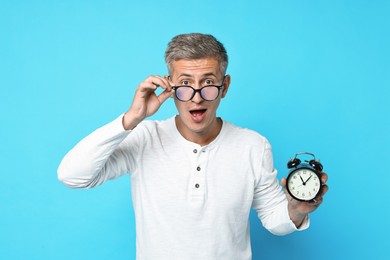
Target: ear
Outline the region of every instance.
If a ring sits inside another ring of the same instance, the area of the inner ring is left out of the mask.
[[[224,98],[226,95],[229,88],[231,82],[231,78],[230,75],[226,75],[225,77],[224,86],[223,88],[221,97]]]
[[[164,79],[166,79],[171,85],[172,87],[173,83],[171,81],[171,76],[169,75],[164,75]],[[173,92],[170,96],[170,98],[174,98],[174,94]]]

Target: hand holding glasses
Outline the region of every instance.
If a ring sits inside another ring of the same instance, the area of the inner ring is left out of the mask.
[[[220,91],[224,85],[226,76],[224,76],[221,86],[213,85],[207,85],[199,89],[194,89],[193,87],[185,85],[171,87],[171,83],[169,81],[169,77],[163,77],[156,75],[158,76],[150,76],[143,81],[137,88],[132,104],[128,111],[124,115],[122,123],[126,130],[132,129],[145,118],[154,114],[160,107],[172,94],[173,89],[176,97],[179,101],[186,102],[192,99],[198,91],[203,100],[212,101],[218,98]],[[157,96],[155,92],[159,86],[165,90]]]

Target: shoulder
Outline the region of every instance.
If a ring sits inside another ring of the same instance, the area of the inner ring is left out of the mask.
[[[224,140],[225,147],[228,147],[229,152],[234,153],[237,157],[242,159],[246,158],[245,162],[249,162],[250,168],[253,169],[255,179],[259,180],[260,178],[258,174],[265,174],[273,172],[273,163],[272,148],[270,143],[266,137],[254,130],[234,125],[225,121],[224,122],[226,129],[226,134]]]
[[[247,146],[260,146],[264,148],[266,148],[270,147],[270,144],[266,137],[254,130],[246,128],[241,127],[233,124],[226,121],[223,121],[226,133],[226,136],[229,141],[229,142],[236,143]]]
[[[129,138],[136,139],[138,142],[145,143],[154,142],[151,140],[163,140],[170,139],[172,134],[175,129],[174,117],[163,120],[144,120],[132,130],[132,134],[129,135]]]
[[[169,130],[174,124],[174,117],[169,118],[164,120],[145,120],[140,123],[135,129],[139,128],[141,131],[154,132],[164,130],[164,129]]]

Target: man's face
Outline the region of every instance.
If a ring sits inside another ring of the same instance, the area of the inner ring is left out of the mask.
[[[184,137],[191,139],[191,136],[206,136],[215,134],[215,131],[219,132],[220,128],[216,118],[216,112],[221,99],[226,95],[230,82],[230,76],[225,77],[224,85],[216,99],[212,101],[206,101],[201,97],[198,91],[191,100],[184,102],[180,101],[175,96],[175,103],[179,113],[179,117],[177,121],[177,127]],[[215,85],[220,86],[223,82],[224,75],[221,75],[219,61],[214,58],[201,58],[203,59],[189,60],[180,60],[172,62],[172,74],[170,80],[176,86],[188,85],[196,89],[200,89],[207,85]]]

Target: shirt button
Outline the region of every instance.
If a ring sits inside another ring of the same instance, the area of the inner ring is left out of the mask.
[[[194,149],[193,152],[194,153],[196,154],[197,153],[197,149]]]
[[[195,184],[195,187],[198,188],[201,186],[199,184]]]
[[[201,169],[198,165],[197,170],[198,171],[202,170]]]

